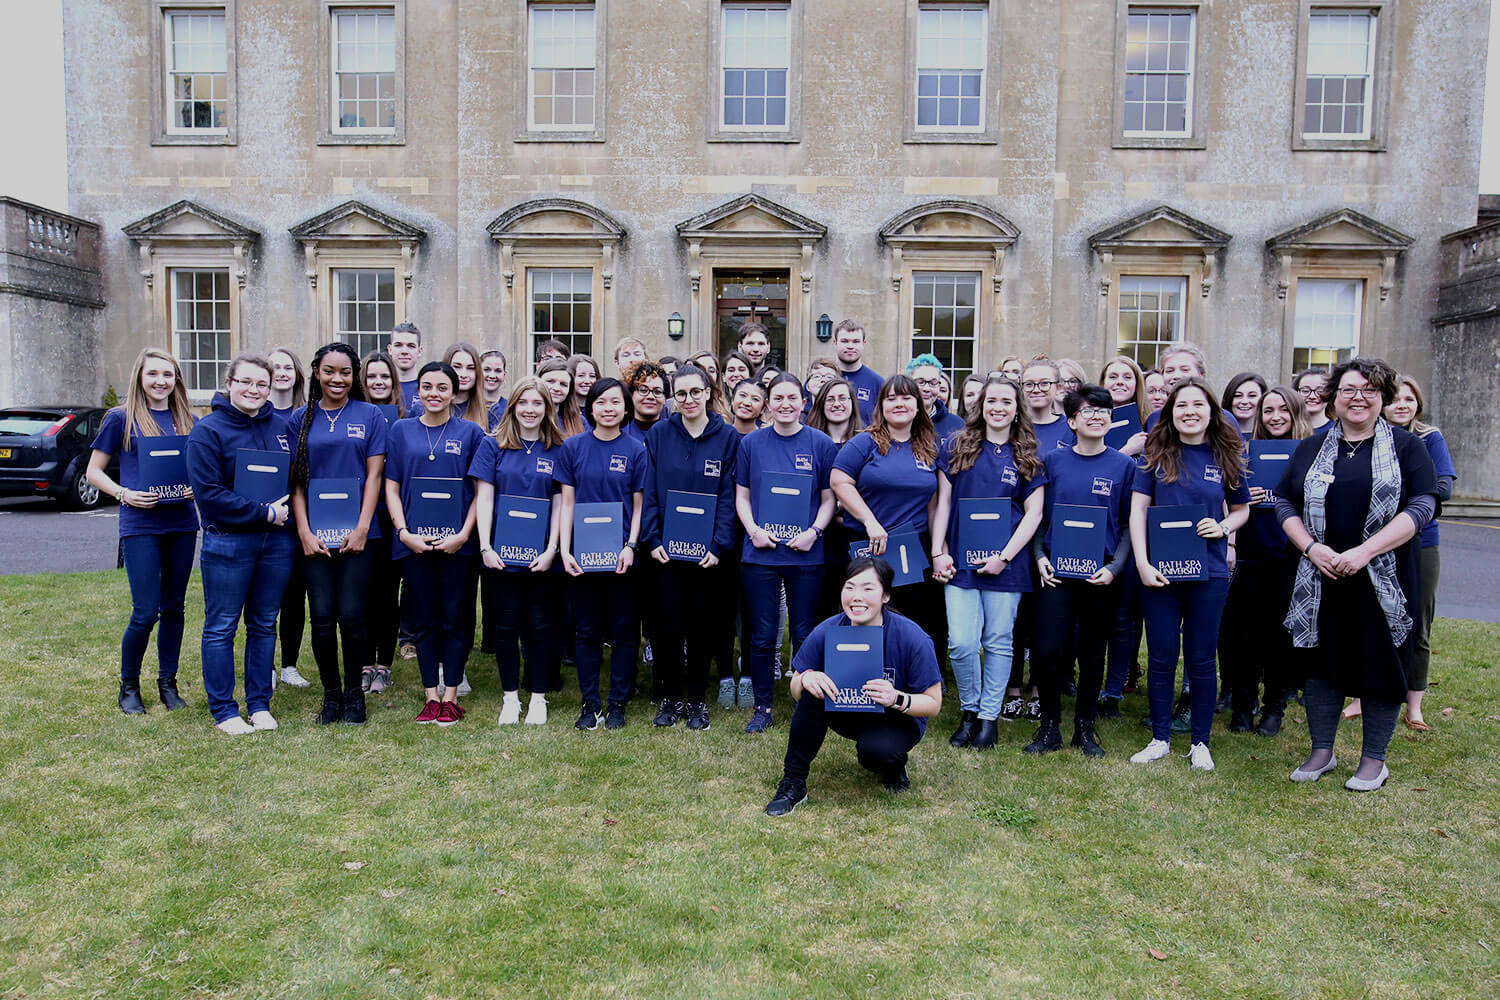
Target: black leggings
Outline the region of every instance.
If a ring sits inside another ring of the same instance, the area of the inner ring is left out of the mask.
[[[1288,696],[1297,684],[1299,658],[1283,621],[1289,607],[1299,557],[1294,554],[1288,558],[1259,562],[1241,561],[1236,567],[1221,621],[1218,647],[1220,670],[1224,684],[1233,692],[1233,710],[1254,714],[1264,681],[1263,707],[1269,711],[1284,711]]]
[[[493,651],[503,690],[507,692],[518,691],[521,684],[521,662],[524,654],[527,691],[545,694],[552,689],[552,630],[547,619],[547,604],[549,592],[544,575],[514,570],[496,571],[486,569],[482,571],[481,591],[484,597],[484,615],[493,630]]]
[[[696,703],[705,700],[710,655],[717,642],[715,612],[726,603],[723,566],[705,569],[694,563],[674,560],[665,565],[657,564],[658,596],[660,604],[658,641],[654,643],[655,675],[659,677],[663,699]]]
[[[922,729],[915,719],[889,709],[878,714],[859,712],[826,712],[824,699],[805,693],[797,702],[793,713],[784,765],[784,774],[788,778],[805,782],[812,762],[819,752],[829,729],[855,741],[857,758],[861,766],[881,776],[893,776],[904,768],[910,752],[922,737]]]
[[[1097,714],[1097,705],[1103,678],[1107,648],[1122,589],[1117,583],[1102,586],[1071,579],[1060,579],[1056,587],[1042,587],[1036,594],[1035,644],[1033,650],[1033,678],[1038,683],[1042,718],[1058,722],[1061,716],[1061,694],[1065,675],[1070,677],[1075,633],[1077,637],[1076,650],[1079,668],[1074,717],[1081,721],[1093,721]]]
[[[313,654],[325,692],[359,691],[362,669],[367,660],[366,597],[375,553],[367,548],[357,553],[338,552],[328,557],[316,556],[303,559],[303,574],[308,598]],[[343,684],[340,683],[339,656],[340,635],[342,639],[343,665]]]
[[[456,688],[463,676],[468,652],[472,645],[473,607],[469,581],[474,575],[471,556],[429,552],[407,556],[402,560],[407,590],[405,605],[424,688],[438,687],[440,664],[443,684]],[[465,617],[463,605],[468,597],[470,613]]]
[[[307,594],[304,578],[304,566],[305,558],[301,552],[299,544],[294,555],[291,574],[284,592],[277,625],[281,649],[280,667],[296,666],[300,654],[306,621]]]
[[[400,616],[398,602],[402,562],[391,559],[393,539],[388,516],[382,516],[383,537],[367,542],[366,551],[371,553],[372,561],[365,610],[369,663],[387,667],[393,663],[397,650],[397,639]]]

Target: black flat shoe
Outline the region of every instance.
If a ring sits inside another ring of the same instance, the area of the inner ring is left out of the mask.
[[[950,745],[956,748],[961,748],[969,746],[973,739],[978,722],[977,712],[971,711],[962,711],[959,725],[950,738]]]
[[[122,681],[120,684],[118,700],[119,706],[123,713],[129,715],[140,715],[147,714],[141,696],[139,681]]]
[[[161,701],[165,708],[170,711],[183,708],[188,705],[180,696],[178,692],[175,677],[158,679],[158,690]]]
[[[998,742],[998,724],[996,720],[982,720],[977,721],[973,736],[967,745],[971,749],[982,751],[992,749]]]

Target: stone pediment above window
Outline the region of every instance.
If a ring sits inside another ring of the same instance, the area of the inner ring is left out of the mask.
[[[997,292],[1002,282],[1005,254],[1018,238],[1019,229],[1001,214],[979,203],[959,200],[944,200],[924,203],[905,210],[890,220],[878,230],[879,240],[892,251],[892,285],[899,291],[908,256],[930,252],[951,255],[982,255],[993,260],[993,284]]]
[[[1414,241],[1413,237],[1351,209],[1340,209],[1272,237],[1266,241],[1267,248],[1279,261],[1278,295],[1284,298],[1290,285],[1293,268],[1298,262],[1327,261],[1351,264],[1379,262],[1380,268],[1379,288],[1381,301],[1385,300],[1394,284],[1394,272],[1397,259]]]
[[[698,293],[702,275],[702,255],[706,246],[716,255],[727,259],[741,253],[757,259],[769,251],[783,252],[799,260],[802,289],[807,292],[811,290],[813,248],[826,237],[827,230],[824,225],[760,195],[752,193],[741,196],[676,225],[677,234],[688,244],[690,263],[689,275],[694,293]]]
[[[181,250],[185,249],[224,254],[232,261],[232,268],[238,285],[244,288],[250,248],[259,238],[259,232],[189,200],[182,200],[121,228],[138,246],[141,276],[148,287],[152,285],[156,270],[154,258],[165,249]]]
[[[1208,296],[1214,282],[1217,257],[1232,239],[1229,234],[1164,204],[1090,235],[1089,245],[1099,259],[1101,294],[1107,296],[1113,279],[1114,265],[1118,256],[1156,257],[1173,256],[1195,260],[1194,272],[1202,296]]]
[[[331,250],[376,250],[399,251],[403,281],[407,289],[411,289],[415,251],[426,235],[425,230],[357,201],[349,201],[291,227],[289,233],[303,245],[307,279],[313,287],[317,286],[319,270],[318,257]]]
[[[525,202],[505,211],[485,228],[500,248],[503,279],[507,288],[513,286],[515,275],[514,256],[518,248],[523,252],[581,251],[598,260],[603,288],[612,286],[615,254],[627,235],[624,226],[603,210],[583,202],[564,198],[545,198]]]

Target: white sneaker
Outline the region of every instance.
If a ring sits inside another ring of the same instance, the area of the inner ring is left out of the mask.
[[[520,722],[520,700],[517,692],[505,692],[503,696],[502,708],[497,722],[501,726],[512,725]]]
[[[1137,764],[1148,763],[1161,759],[1169,755],[1171,751],[1169,742],[1153,738],[1144,749],[1131,756],[1130,761]]]
[[[1215,765],[1207,744],[1196,743],[1191,746],[1189,755],[1191,762],[1191,766],[1194,770],[1207,771],[1214,771]]]
[[[215,724],[215,728],[226,735],[235,736],[253,734],[257,730],[238,715],[225,719]]]
[[[306,688],[310,686],[310,682],[301,675],[295,666],[286,666],[281,669],[280,676],[281,682],[293,687],[302,688]]]
[[[467,679],[466,671],[461,677],[460,683],[457,688],[457,694],[461,697],[471,694],[472,689]]]
[[[268,731],[277,729],[278,725],[277,721],[268,710],[260,710],[250,715],[249,720],[253,728],[258,731]]]
[[[538,693],[533,693],[530,699],[527,713],[524,720],[524,724],[535,725],[544,725],[547,721],[547,702],[544,694]]]

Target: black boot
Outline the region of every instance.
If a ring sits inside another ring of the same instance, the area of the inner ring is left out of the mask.
[[[120,684],[118,701],[121,711],[128,715],[142,715],[147,713],[142,701],[139,680],[135,680],[122,680]]]
[[[362,724],[366,722],[366,709],[364,692],[356,686],[353,690],[346,691],[343,698],[342,713],[342,722],[349,724]]]
[[[1253,712],[1235,709],[1228,727],[1229,731],[1235,733],[1250,733],[1255,727]]]
[[[187,703],[181,698],[178,692],[175,676],[158,678],[158,690],[163,705],[170,711],[186,707]]]
[[[1273,737],[1279,733],[1283,722],[1283,711],[1268,708],[1263,713],[1255,730],[1260,736]]]
[[[1032,741],[1022,748],[1024,752],[1030,754],[1040,754],[1061,750],[1062,744],[1059,726],[1057,720],[1044,718],[1041,723]]]
[[[998,724],[996,720],[987,720],[979,719],[973,735],[968,745],[969,748],[982,751],[991,749],[996,745],[998,738]]]
[[[1119,718],[1121,714],[1121,698],[1105,696],[1100,698],[1097,704],[1097,717],[1102,718]]]
[[[340,691],[325,689],[324,699],[319,713],[316,718],[316,722],[321,725],[326,725],[341,721],[343,714],[343,699]]]
[[[1093,720],[1083,720],[1075,719],[1075,729],[1071,744],[1080,748],[1085,756],[1096,758],[1100,758],[1106,755],[1104,748],[1100,745]]]
[[[961,748],[969,746],[974,736],[978,721],[977,712],[964,710],[961,714],[961,719],[959,725],[950,738],[950,745],[956,748]]]

